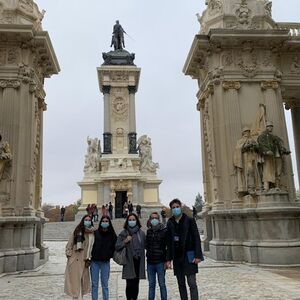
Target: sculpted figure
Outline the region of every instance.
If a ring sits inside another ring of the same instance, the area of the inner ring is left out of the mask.
[[[99,142],[98,138],[93,139],[88,137],[87,140],[88,146],[87,153],[85,157],[85,161],[84,172],[87,173],[95,172],[98,170],[99,162],[101,155],[100,140]]]
[[[114,50],[119,50],[117,49],[123,50],[121,49],[125,48],[124,35],[125,31],[122,27],[118,20],[117,19],[116,23],[113,28],[113,34],[111,43],[111,47],[114,46]]]
[[[238,193],[253,193],[260,188],[260,179],[258,170],[257,166],[258,160],[258,145],[256,141],[251,137],[249,128],[245,127],[242,132],[242,138],[239,140],[237,142],[234,154],[234,167],[236,168],[237,176]]]
[[[12,156],[8,142],[2,140],[2,136],[0,134],[0,182],[3,178],[4,172],[6,164],[12,159]]]
[[[273,125],[272,122],[266,122],[266,130],[260,135],[259,135],[257,140],[259,145],[259,150],[262,156],[262,166],[263,170],[262,175],[262,179],[264,186],[264,190],[267,191],[271,188],[280,188],[280,178],[282,174],[283,170],[283,155],[289,155],[291,152],[284,147],[282,139],[272,133],[273,129]]]
[[[143,171],[155,172],[159,165],[158,163],[154,163],[152,160],[152,146],[151,139],[145,135],[141,136],[138,141],[138,146],[139,154],[141,158],[141,163],[140,167],[141,171],[145,170]]]

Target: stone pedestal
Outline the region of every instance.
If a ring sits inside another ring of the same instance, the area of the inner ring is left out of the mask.
[[[11,272],[32,269],[37,267],[47,259],[47,250],[43,244],[43,225],[45,221],[40,215],[42,191],[42,160],[43,138],[43,114],[46,109],[44,85],[44,79],[59,72],[59,67],[48,33],[42,30],[41,23],[43,15],[33,1],[19,1],[1,0],[0,23],[1,45],[0,56],[0,132],[3,141],[9,145],[11,157],[7,162],[0,177],[0,272]]]
[[[212,223],[212,235],[206,225],[204,247],[214,259],[240,261],[263,264],[300,264],[299,249],[300,242],[299,229],[299,206],[295,202],[295,189],[291,159],[288,153],[289,143],[284,113],[283,104],[291,99],[299,99],[300,67],[298,63],[300,40],[292,35],[289,24],[276,23],[272,18],[271,1],[243,0],[207,0],[207,8],[199,18],[201,28],[194,40],[183,70],[185,74],[198,81],[199,90],[197,94],[201,123],[202,155],[205,200],[211,210],[203,215],[205,224]],[[262,143],[258,144],[258,138],[267,129],[266,125],[273,123],[273,135],[281,139],[279,144],[285,146],[287,150],[274,154],[274,159],[283,163],[283,168],[271,172],[275,179],[266,179],[263,169],[267,170],[267,154],[262,149]],[[248,143],[252,144],[251,148],[242,148]],[[262,190],[264,181],[267,183]]]

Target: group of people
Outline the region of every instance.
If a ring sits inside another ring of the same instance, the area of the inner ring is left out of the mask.
[[[126,201],[123,206],[123,217],[126,218],[127,218],[128,215],[134,212],[134,208],[132,203],[130,202],[132,201]],[[141,205],[137,204],[136,207],[136,213],[139,218],[141,218]]]
[[[88,204],[87,208],[86,209],[88,215],[91,216],[92,220],[95,222],[97,222],[99,218],[99,214],[98,209],[96,204]],[[113,217],[113,206],[111,202],[108,203],[110,204],[102,205],[101,210],[101,215],[104,216],[109,216],[112,221]]]
[[[122,274],[122,278],[126,280],[126,300],[138,300],[140,279],[146,279],[146,270],[149,284],[148,299],[155,300],[156,278],[157,276],[160,289],[161,300],[167,300],[167,287],[165,279],[166,270],[173,268],[178,284],[181,299],[188,300],[186,279],[189,287],[191,300],[199,300],[196,278],[199,263],[204,260],[202,251],[200,238],[195,219],[191,218],[182,212],[182,202],[178,199],[173,199],[169,205],[173,215],[168,221],[166,226],[162,223],[159,212],[152,212],[149,217],[149,226],[146,233],[141,229],[141,225],[138,215],[132,212],[127,215],[122,231],[117,237],[109,216],[102,216],[97,231],[94,227],[92,217],[88,215],[83,217],[71,236],[66,247],[66,255],[68,259],[65,274],[65,293],[76,299],[80,299],[89,292],[91,281],[92,293],[92,300],[98,299],[99,275],[100,276],[103,300],[109,299],[109,289],[108,284],[110,272],[110,259],[115,257],[116,253],[124,253],[124,260]]]

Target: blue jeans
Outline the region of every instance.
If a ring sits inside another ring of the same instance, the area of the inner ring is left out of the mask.
[[[152,264],[148,263],[147,266],[147,270],[149,285],[149,289],[148,300],[153,300],[155,299],[156,279],[156,273],[158,277],[158,281],[160,288],[161,300],[167,300],[167,291],[165,283],[165,272],[164,263]]]
[[[110,263],[109,261],[105,262],[101,261],[93,261],[92,259],[90,269],[92,285],[92,300],[98,300],[99,275],[100,271],[101,271],[101,283],[103,300],[108,300],[109,298],[108,282],[109,278],[110,270]]]

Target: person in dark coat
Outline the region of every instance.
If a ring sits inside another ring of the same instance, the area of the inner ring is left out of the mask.
[[[172,217],[168,220],[167,227],[167,262],[166,264],[167,268],[171,268],[171,262],[173,261],[174,274],[177,278],[178,285],[181,299],[184,300],[188,300],[188,296],[185,280],[186,277],[190,290],[191,300],[199,300],[196,278],[196,273],[198,273],[198,264],[204,260],[201,245],[200,237],[195,219],[189,217],[182,212],[182,202],[178,199],[173,199],[169,205],[172,211]]]
[[[126,247],[126,258],[127,262],[123,267],[122,274],[122,278],[126,280],[126,300],[137,300],[139,291],[139,283],[140,279],[146,279],[145,272],[145,233],[141,229],[141,225],[139,219],[136,214],[132,213],[127,216],[124,226],[124,230],[121,231],[117,239],[115,247],[116,251],[119,251]]]
[[[158,282],[160,287],[161,300],[167,300],[167,291],[165,281],[165,273],[166,251],[166,236],[167,230],[165,226],[160,222],[160,218],[158,212],[152,212],[149,218],[149,227],[147,231],[146,238],[146,246],[147,268],[147,272],[148,276],[149,286],[148,300],[155,300],[156,278],[156,273],[158,278]]]
[[[94,242],[92,250],[91,265],[90,269],[92,285],[92,300],[98,300],[99,275],[99,271],[101,273],[101,277],[102,297],[103,300],[108,300],[109,296],[108,283],[110,271],[110,260],[113,256],[115,248],[115,245],[117,238],[116,234],[110,219],[108,216],[102,216],[99,223],[99,228],[94,233]]]

